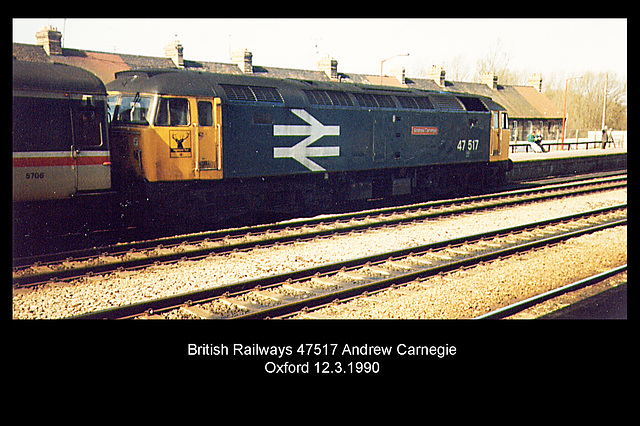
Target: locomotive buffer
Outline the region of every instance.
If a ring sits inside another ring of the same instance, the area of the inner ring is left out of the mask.
[[[340,126],[326,126],[321,123],[305,110],[299,109],[293,109],[290,111],[311,126],[297,125],[274,125],[273,132],[274,136],[309,136],[292,147],[274,147],[274,158],[292,158],[294,159],[312,171],[324,171],[327,170],[308,158],[310,157],[327,157],[340,155],[340,146],[318,147],[308,147],[312,144],[324,136],[340,136]]]

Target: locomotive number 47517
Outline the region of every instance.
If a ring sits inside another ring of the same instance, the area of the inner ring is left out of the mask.
[[[474,151],[478,149],[479,141],[478,139],[474,139],[472,140],[459,140],[457,147],[458,150],[463,151],[467,150],[470,151]]]

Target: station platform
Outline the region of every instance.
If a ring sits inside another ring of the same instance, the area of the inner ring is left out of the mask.
[[[516,153],[510,153],[509,157],[513,162],[513,169],[507,173],[507,179],[512,182],[556,176],[565,176],[577,174],[627,169],[627,148],[608,148],[606,149],[591,149],[542,152]]]

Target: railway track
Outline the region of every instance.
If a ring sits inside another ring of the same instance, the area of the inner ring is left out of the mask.
[[[401,286],[418,279],[529,250],[558,243],[574,237],[613,227],[627,225],[625,204],[572,215],[420,246],[321,266],[179,295],[76,316],[71,319],[177,318],[224,319],[250,319],[283,318],[340,300],[356,297],[394,286]]]
[[[546,292],[493,311],[474,318],[475,319],[503,319],[525,310],[531,307],[570,292],[576,291],[585,287],[599,283],[609,278],[627,271],[627,263],[618,267],[609,270]]]
[[[366,211],[242,228],[218,231],[116,245],[106,247],[14,260],[13,283],[15,287],[33,286],[59,280],[68,280],[87,275],[102,274],[120,270],[142,268],[154,264],[201,258],[214,254],[251,249],[261,245],[274,245],[344,233],[354,232],[453,215],[498,208],[619,188],[626,186],[626,175],[578,182],[551,185],[538,188],[503,192],[499,193]]]

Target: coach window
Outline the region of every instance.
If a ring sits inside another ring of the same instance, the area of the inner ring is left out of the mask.
[[[158,105],[155,124],[159,126],[185,126],[189,125],[189,104],[188,99],[180,98],[160,98]]]
[[[100,101],[93,104],[87,104],[83,103],[75,105],[72,111],[74,126],[74,141],[77,146],[82,147],[101,146],[103,143],[106,129],[103,127],[105,106],[104,102]]]
[[[198,126],[213,126],[213,114],[212,103],[208,101],[198,101],[197,105],[198,111]]]
[[[72,139],[71,100],[59,99],[13,97],[13,149],[17,151],[45,151],[68,150],[73,143]]]

